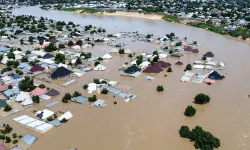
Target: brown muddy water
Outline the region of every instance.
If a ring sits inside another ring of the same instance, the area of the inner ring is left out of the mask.
[[[111,60],[102,62],[103,65],[107,67],[107,71],[99,72],[91,72],[78,79],[77,82],[66,88],[56,85],[48,85],[57,89],[63,93],[67,92],[80,91],[83,95],[90,96],[82,88],[83,85],[89,82],[94,78],[104,78],[121,81],[116,87],[126,88],[129,93],[137,94],[137,98],[128,103],[118,97],[114,98],[111,94],[104,96],[98,95],[98,97],[107,101],[108,105],[104,108],[90,108],[86,105],[82,105],[73,103],[65,104],[61,103],[50,108],[53,111],[71,111],[74,116],[65,124],[59,127],[55,127],[46,133],[42,134],[36,133],[17,124],[12,121],[13,117],[25,114],[35,116],[30,112],[36,108],[33,107],[3,119],[1,122],[6,122],[11,124],[18,133],[31,133],[38,136],[38,140],[31,146],[30,150],[65,150],[76,147],[80,150],[88,149],[95,150],[166,150],[191,150],[195,149],[192,143],[185,139],[181,138],[178,133],[180,126],[187,125],[190,127],[201,126],[206,130],[211,132],[221,140],[221,150],[250,150],[250,100],[247,96],[250,92],[250,47],[248,43],[221,36],[204,30],[186,26],[184,25],[151,20],[123,17],[113,17],[89,15],[82,15],[63,12],[41,10],[36,7],[27,7],[14,10],[13,15],[19,15],[23,14],[47,17],[50,19],[65,21],[71,21],[84,25],[92,24],[106,28],[108,32],[137,31],[145,34],[150,33],[161,35],[172,32],[181,37],[188,37],[189,40],[197,40],[200,46],[200,54],[187,54],[179,60],[184,62],[183,66],[173,66],[173,73],[169,73],[167,78],[162,76],[167,72],[155,75],[156,79],[152,81],[146,81],[145,74],[137,78],[120,77],[118,69],[125,62],[130,60],[127,56],[114,56]],[[191,63],[195,60],[200,59],[202,54],[208,51],[212,51],[215,55],[215,60],[225,62],[227,66],[221,73],[227,77],[222,81],[218,81],[215,85],[209,86],[205,84],[187,83],[181,83],[180,79],[183,74],[183,69],[187,63]],[[194,96],[201,92],[210,95],[211,100],[210,104],[202,106],[196,105],[192,103]],[[141,44],[129,45],[132,51],[142,52],[154,50],[158,46]],[[183,115],[185,107],[192,104],[198,109],[195,117],[188,118]],[[95,48],[86,49],[101,57],[105,52],[106,48],[99,45]],[[164,85],[165,91],[162,93],[156,93],[156,86],[160,84]],[[168,58],[165,60],[173,64],[180,59],[172,58]],[[49,103],[51,100],[34,107],[43,109],[43,105]],[[56,98],[56,100],[61,101],[62,94]],[[113,103],[114,99],[118,104],[114,106]]]

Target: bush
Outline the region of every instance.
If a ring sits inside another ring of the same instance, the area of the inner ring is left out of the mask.
[[[70,93],[66,93],[63,98],[65,98],[67,100],[71,100],[72,97]]]
[[[12,141],[10,137],[6,136],[5,139],[5,143],[10,143]]]
[[[119,50],[119,54],[124,54],[125,50],[122,48],[120,49]]]
[[[76,90],[73,94],[73,97],[75,97],[82,96],[80,95],[82,94],[77,91]]]
[[[206,61],[204,60],[208,59],[204,56],[202,58],[202,60]]]
[[[101,61],[104,59],[102,57],[98,57],[98,60]]]
[[[18,142],[18,140],[16,138],[13,142],[13,144],[17,144]]]
[[[9,84],[8,89],[12,89],[13,88],[11,84],[10,86]]]
[[[66,123],[68,120],[64,118],[59,122],[63,123]]]
[[[7,104],[4,108],[4,111],[7,112],[11,111],[12,109],[12,107],[11,106]]]
[[[24,136],[20,135],[19,134],[18,138],[22,138]]]
[[[159,92],[165,91],[164,90],[163,86],[159,85],[158,85],[156,90]]]
[[[194,99],[196,101],[193,101],[197,104],[205,104],[210,102],[210,97],[208,95],[201,93],[197,95],[196,95]]]
[[[96,95],[92,95],[94,96],[88,98],[89,102],[95,102],[97,99]]]
[[[17,138],[17,134],[15,133],[13,133],[12,136],[13,138]]]
[[[128,54],[128,57],[132,58],[133,56],[133,54]]]
[[[190,136],[190,130],[188,126],[181,126],[181,127],[179,131],[179,135],[184,138],[189,138]]]
[[[97,60],[94,64],[94,66],[96,66],[100,64],[99,60],[98,62]]]
[[[117,103],[117,101],[112,102],[114,103],[115,106]]]
[[[51,116],[47,118],[47,121],[50,122],[54,120],[54,118],[55,117]]]
[[[93,82],[96,84],[100,84],[100,80],[98,79],[93,79]]]
[[[87,89],[88,87],[88,85],[86,83],[83,87],[83,89]]]
[[[172,72],[172,68],[170,66],[167,71],[168,72]]]
[[[32,101],[35,103],[40,103],[40,99],[39,96],[32,96]]]
[[[191,142],[192,141],[195,141],[194,146],[196,149],[200,148],[202,150],[214,150],[212,149],[216,148],[220,147],[220,140],[212,135],[210,132],[204,131],[201,127],[197,126],[190,132],[189,128],[186,126],[182,126],[179,131],[180,136],[184,138],[189,138]]]
[[[47,87],[43,84],[40,84],[38,87],[43,89]]]
[[[62,102],[64,103],[68,103],[68,100],[64,98],[62,98]]]
[[[192,70],[192,66],[193,65],[189,64],[187,65],[185,70]]]
[[[188,106],[185,110],[184,115],[185,113],[185,116],[191,117],[195,115],[196,113],[196,109],[192,106]]]
[[[102,88],[101,94],[108,94],[108,91],[105,87],[103,90]]]

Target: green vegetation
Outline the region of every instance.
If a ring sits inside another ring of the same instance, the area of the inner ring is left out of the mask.
[[[141,56],[137,56],[136,58],[136,60],[137,58],[136,63],[138,67],[143,61],[143,56],[139,55]]]
[[[187,126],[181,126],[180,130],[179,131],[179,135],[184,138],[188,138],[191,140],[189,141],[195,142],[194,145],[194,146],[196,149],[207,150],[214,150],[212,149],[216,148],[220,147],[220,140],[218,138],[213,136],[210,132],[205,131],[201,128],[202,127],[196,126],[191,132]]]
[[[40,99],[39,96],[32,96],[32,101],[35,103],[40,103]]]
[[[156,89],[159,93],[160,92],[164,91],[164,90],[163,86],[159,85],[158,85]]]
[[[184,19],[177,17],[179,16],[171,15],[165,15],[161,18],[164,20],[170,22],[175,22],[179,23]]]
[[[188,64],[185,69],[186,70],[192,70],[192,65],[190,64]]]
[[[65,63],[65,55],[63,54],[58,53],[58,55],[57,53],[54,59],[55,59],[55,62],[59,64],[60,63]]]
[[[108,91],[105,87],[103,90],[102,88],[101,94],[108,94]]]
[[[68,103],[68,100],[71,100],[72,97],[70,93],[66,93],[62,99],[63,104],[64,103]]]
[[[11,106],[7,104],[4,108],[4,111],[7,112],[11,111],[12,109],[12,107]]]
[[[33,78],[31,78],[27,76],[23,79],[25,80],[21,80],[19,83],[19,86],[20,90],[29,92],[33,90],[34,88],[35,90],[35,86],[33,84]]]
[[[3,128],[5,129],[1,129],[0,132],[0,133],[5,135],[6,134],[10,133],[12,130],[12,126],[11,128],[8,124]]]
[[[38,87],[43,89],[47,87],[43,84],[40,84]]]
[[[17,134],[15,133],[13,133],[12,136],[13,138],[17,138]]]
[[[96,95],[92,95],[94,96],[88,98],[89,102],[95,102],[97,99]]]
[[[167,70],[167,72],[172,72],[172,68],[170,66]]]
[[[56,48],[55,44],[51,43],[49,45],[44,47],[44,51],[47,52],[52,52],[57,50],[57,46]]]
[[[83,89],[87,89],[88,87],[88,85],[86,83],[84,86],[83,84]]]
[[[187,108],[186,108],[184,113],[185,115],[186,116],[191,117],[195,115],[196,113],[196,109],[192,106],[187,106]]]
[[[206,104],[210,102],[210,97],[208,95],[201,93],[197,95],[196,95],[194,99],[196,101],[193,101],[197,104]]]
[[[66,123],[68,120],[64,118],[59,122],[63,123]]]
[[[223,27],[216,27],[209,23],[195,22],[189,22],[188,25],[204,29],[214,32],[220,34],[224,35],[225,34],[227,33],[223,30]]]
[[[18,142],[18,140],[16,138],[13,142],[13,144],[17,144]]]
[[[122,48],[119,49],[119,54],[124,54],[125,50]]]
[[[77,91],[75,91],[72,96],[72,97],[76,97],[81,96],[81,95],[82,94]]]

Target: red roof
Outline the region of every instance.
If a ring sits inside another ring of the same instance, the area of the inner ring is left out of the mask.
[[[0,92],[2,92],[6,90],[7,90],[9,85],[5,84],[4,85],[0,85]]]
[[[147,73],[160,73],[163,69],[155,65],[153,65],[148,67],[142,72]]]
[[[180,61],[178,61],[174,64],[177,65],[182,65],[184,64]]]
[[[38,87],[36,88],[31,92],[30,93],[31,96],[39,96],[47,92],[47,89],[42,89]]]
[[[43,71],[45,69],[43,67],[39,65],[37,65],[33,66],[30,70],[32,72]]]
[[[158,66],[160,68],[166,68],[171,66],[171,64],[167,62],[161,61],[159,61],[154,64],[152,65],[154,66]]]
[[[184,49],[184,51],[188,52],[197,53],[200,51],[196,48],[194,48],[190,46],[185,46]]]

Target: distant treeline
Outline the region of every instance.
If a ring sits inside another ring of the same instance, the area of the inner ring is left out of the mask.
[[[78,3],[81,1],[77,0],[41,0],[43,1],[39,0],[34,0],[30,2],[35,5],[38,4],[54,4],[69,3]]]

